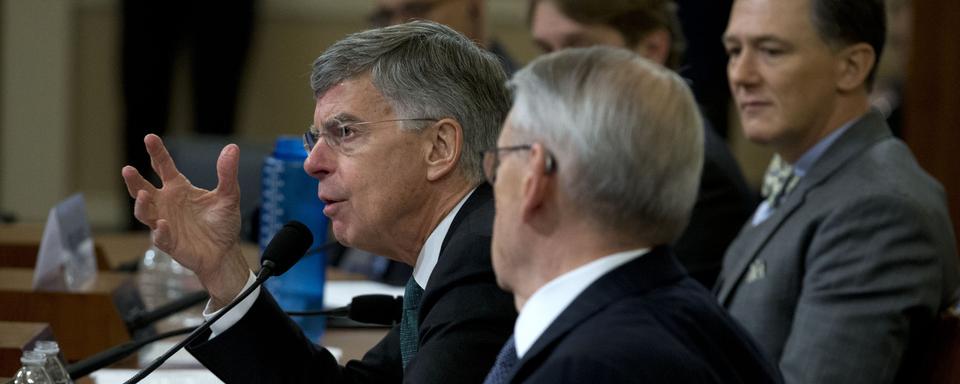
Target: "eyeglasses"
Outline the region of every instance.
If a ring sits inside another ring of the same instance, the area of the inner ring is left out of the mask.
[[[527,144],[525,145],[520,145],[492,148],[482,151],[484,176],[489,184],[493,185],[496,180],[496,175],[500,162],[501,152],[512,152],[532,149],[532,145]],[[556,162],[551,152],[545,150],[546,156],[546,172],[550,173],[554,172]]]
[[[390,25],[393,20],[400,20],[404,22],[414,19],[423,19],[435,8],[448,0],[440,0],[436,1],[410,1],[395,8],[379,7],[369,15],[368,20],[372,26],[381,27]]]
[[[343,152],[348,152],[354,149],[353,141],[361,132],[361,128],[364,127],[382,123],[412,121],[428,121],[435,122],[439,120],[428,118],[411,118],[407,119],[393,119],[370,122],[343,122],[334,120],[330,123],[324,125],[322,132],[311,124],[309,128],[302,136],[305,150],[310,153],[316,144],[321,140],[327,144],[329,148]]]

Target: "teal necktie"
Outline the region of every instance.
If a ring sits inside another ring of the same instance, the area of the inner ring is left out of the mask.
[[[410,360],[416,355],[418,348],[418,310],[423,290],[417,283],[412,276],[406,284],[403,300],[403,314],[400,326],[400,346],[402,362],[404,369]]]

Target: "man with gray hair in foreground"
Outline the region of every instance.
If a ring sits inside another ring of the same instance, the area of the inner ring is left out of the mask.
[[[309,153],[303,169],[319,181],[318,194],[338,242],[380,254],[415,267],[405,290],[402,322],[360,360],[340,366],[332,354],[305,338],[266,291],[256,291],[212,326],[210,334],[187,346],[189,351],[225,382],[284,383],[466,383],[481,382],[510,332],[516,314],[510,298],[496,286],[489,255],[493,207],[491,186],[484,184],[480,151],[493,145],[510,104],[505,75],[496,58],[450,28],[430,22],[416,22],[353,34],[334,44],[315,61],[311,81],[316,100],[313,124],[303,138]],[[217,163],[219,183],[213,192],[195,188],[177,170],[158,137],[150,135],[144,141],[163,186],[158,189],[148,183],[132,166],[122,170],[130,195],[136,198],[135,216],[152,229],[156,245],[195,273],[212,297],[203,314],[209,318],[255,281],[239,250],[238,148],[233,144],[224,148]]]
[[[484,172],[495,190],[496,210],[492,248],[493,264],[499,286],[513,293],[519,313],[512,338],[504,345],[486,383],[654,383],[778,383],[779,375],[746,334],[718,305],[711,294],[684,271],[667,246],[683,231],[693,206],[703,160],[702,122],[690,90],[679,76],[626,50],[603,47],[562,51],[541,57],[514,75],[515,101],[495,148],[485,151]]]

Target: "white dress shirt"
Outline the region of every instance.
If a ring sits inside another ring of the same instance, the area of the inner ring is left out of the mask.
[[[604,275],[620,266],[649,252],[649,247],[621,252],[606,256],[591,262],[566,273],[550,281],[539,289],[529,298],[521,309],[514,328],[514,338],[518,359],[522,359],[525,354],[546,330],[566,308],[569,304],[593,283]]]
[[[462,198],[458,203],[433,230],[420,250],[413,272],[414,279],[424,289],[438,261],[441,247],[454,218],[466,201],[476,189],[473,189]],[[210,339],[224,332],[239,321],[251,308],[259,295],[260,290],[259,286],[247,297],[210,327],[211,331]],[[216,315],[220,311],[210,312],[210,302],[209,300],[202,314],[206,321]],[[249,288],[256,281],[256,277],[251,271],[248,280],[241,292]]]
[[[413,276],[418,285],[424,290],[439,259],[441,249],[443,242],[456,215],[466,201],[472,194],[476,190],[474,189],[464,196],[458,203],[435,228],[426,240],[420,251],[415,265],[413,271]]]

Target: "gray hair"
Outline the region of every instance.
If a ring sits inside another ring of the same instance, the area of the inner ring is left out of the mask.
[[[315,96],[319,97],[338,83],[370,72],[373,84],[391,104],[401,118],[451,118],[462,124],[464,140],[459,166],[469,180],[478,183],[483,181],[482,161],[480,151],[495,145],[502,123],[509,109],[510,97],[506,84],[506,76],[497,58],[454,30],[436,23],[424,20],[351,34],[329,47],[313,64],[311,83]]]
[[[684,80],[673,72],[626,50],[605,47],[561,51],[538,58],[514,76],[510,83],[516,94],[510,122],[519,136],[529,140],[541,140],[556,158],[562,185],[585,218],[615,233],[633,235],[655,244],[673,242],[685,228],[696,197],[703,160],[703,123],[691,92]]]

